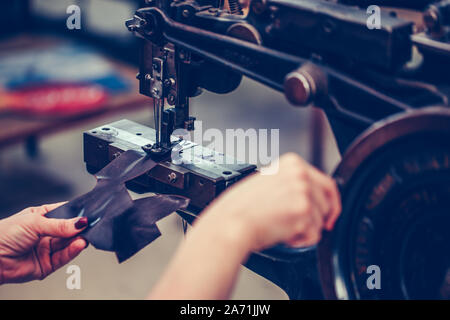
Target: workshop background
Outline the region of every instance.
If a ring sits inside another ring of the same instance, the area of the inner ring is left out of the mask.
[[[5,217],[30,206],[69,200],[90,190],[95,185],[95,178],[86,171],[83,160],[82,139],[83,131],[124,118],[148,125],[153,126],[151,100],[138,94],[135,76],[137,70],[138,42],[125,28],[124,21],[132,16],[137,6],[137,1],[85,0],[16,0],[0,2],[0,217]],[[293,151],[330,173],[338,161],[338,153],[326,121],[321,113],[311,108],[301,109],[290,106],[281,94],[245,78],[240,87],[231,94],[219,95],[206,92],[191,100],[193,115],[203,122],[203,129],[251,128],[280,129],[280,153]],[[81,267],[81,290],[66,289],[67,265],[42,281],[36,281],[26,284],[0,286],[0,299],[144,299],[164,270],[183,236],[181,220],[178,216],[172,215],[158,223],[163,235],[128,261],[119,265],[113,253],[96,250],[90,247],[71,263]],[[243,267],[233,299],[287,299],[286,293],[268,281]],[[81,95],[63,104],[68,110],[55,109],[52,99],[59,94],[59,89],[77,93],[95,90],[90,100]],[[67,30],[67,8],[74,3],[81,8],[81,30]]]

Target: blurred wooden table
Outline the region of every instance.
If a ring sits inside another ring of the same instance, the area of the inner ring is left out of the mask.
[[[67,129],[82,122],[89,121],[100,118],[106,115],[126,110],[138,109],[149,106],[149,98],[138,93],[138,82],[136,79],[137,68],[125,65],[113,60],[106,58],[112,65],[116,67],[122,77],[129,80],[132,87],[128,93],[124,93],[109,97],[107,102],[97,111],[71,117],[67,117],[56,119],[42,119],[11,114],[0,115],[0,148],[15,143],[26,142],[28,152],[32,155],[36,146],[36,142],[39,137]],[[59,40],[46,37],[40,38],[38,37],[23,36],[0,43],[0,52],[4,52],[16,50],[37,49],[41,47],[47,47],[52,44],[54,44]]]

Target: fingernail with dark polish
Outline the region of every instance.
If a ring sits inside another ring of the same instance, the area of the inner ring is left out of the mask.
[[[88,219],[87,217],[83,217],[79,219],[75,224],[75,228],[79,230],[85,228],[88,224]]]

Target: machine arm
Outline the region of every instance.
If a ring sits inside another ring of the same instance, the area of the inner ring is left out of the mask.
[[[345,155],[334,177],[339,184],[344,208],[334,232],[325,235],[319,246],[319,259],[315,247],[294,249],[280,245],[251,255],[246,266],[280,286],[292,298],[358,298],[386,298],[435,296],[437,286],[448,293],[449,286],[439,282],[448,268],[448,260],[441,259],[448,251],[448,223],[449,131],[450,115],[447,108],[422,108],[431,105],[448,106],[450,91],[450,0],[436,2],[399,0],[381,1],[407,9],[382,11],[378,27],[369,26],[367,8],[373,2],[348,0],[250,0],[247,5],[236,0],[163,0],[144,0],[143,5],[127,23],[128,28],[143,39],[139,75],[140,93],[153,98],[156,124],[154,130],[126,119],[87,131],[84,135],[84,158],[90,172],[97,172],[119,154],[130,149],[160,157],[157,166],[127,186],[136,191],[180,194],[191,199],[189,209],[177,212],[189,223],[212,201],[229,186],[254,172],[256,166],[242,163],[223,161],[225,155],[188,141],[177,141],[183,151],[181,164],[166,156],[173,146],[175,128],[193,129],[194,120],[189,114],[189,98],[199,94],[201,88],[217,93],[231,92],[238,87],[244,75],[283,93],[292,104],[303,106],[312,104],[326,112],[340,149]],[[394,272],[384,274],[383,292],[366,291],[364,270],[371,264],[383,265],[386,270],[402,270],[400,275]],[[416,209],[422,208],[417,221],[409,220],[409,195],[418,203],[423,196],[423,205],[412,205]],[[416,229],[425,221],[431,236],[423,237],[422,228]],[[390,225],[386,219],[398,216]],[[429,246],[422,245],[423,239],[428,239]],[[424,197],[430,192],[436,196]]]
[[[201,4],[189,1],[154,2],[152,6],[138,10],[133,19],[127,21],[127,28],[152,43],[153,48],[163,48],[169,44],[174,45],[176,55],[173,64],[189,65],[189,70],[196,70],[187,82],[178,85],[191,87],[188,96],[197,91],[192,87],[200,87],[218,93],[230,92],[236,88],[244,75],[283,93],[292,104],[303,106],[312,104],[325,110],[332,124],[336,124],[340,133],[336,137],[342,152],[350,141],[363,130],[376,121],[394,113],[431,104],[447,104],[446,96],[423,85],[418,91],[416,84],[422,79],[413,78],[410,83],[396,83],[387,87],[384,79],[401,77],[408,73],[407,64],[411,59],[414,45],[432,52],[450,52],[448,43],[435,41],[425,34],[413,34],[413,22],[397,18],[382,12],[380,29],[372,30],[367,27],[368,16],[365,10],[325,1],[254,0],[250,2],[247,15],[235,15],[214,6],[212,2],[205,1]],[[352,126],[353,132],[343,134],[340,128]]]

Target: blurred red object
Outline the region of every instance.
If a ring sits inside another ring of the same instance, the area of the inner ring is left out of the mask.
[[[64,85],[54,84],[56,85],[35,86],[9,92],[0,92],[0,110],[43,116],[74,116],[92,112],[103,107],[108,98],[108,94],[101,86],[95,85],[79,85],[73,84],[69,85],[65,84]]]

